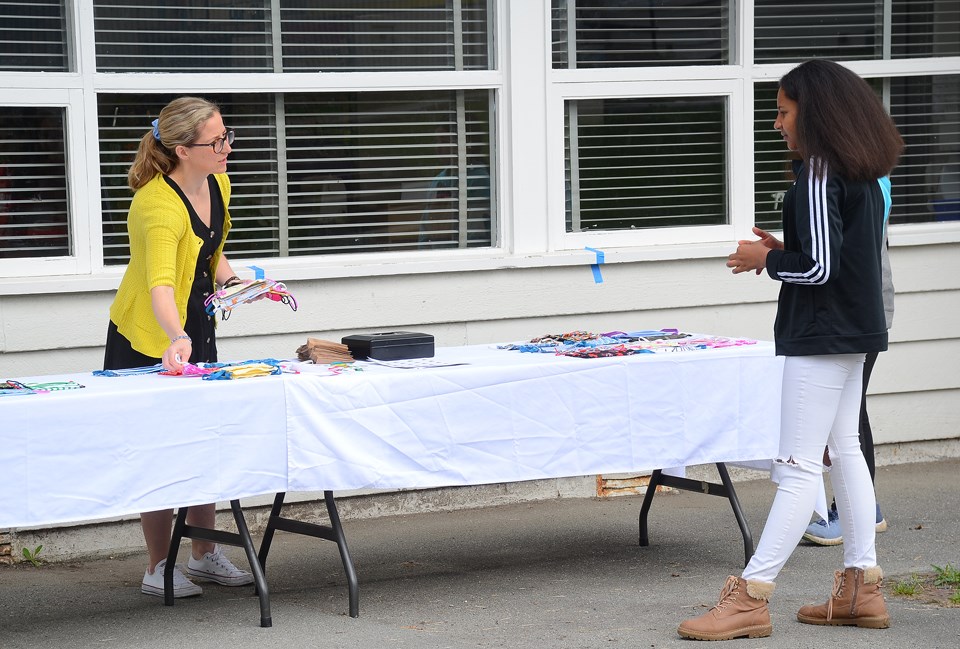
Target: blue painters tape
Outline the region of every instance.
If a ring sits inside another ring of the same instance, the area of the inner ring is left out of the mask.
[[[255,272],[255,280],[265,279],[265,275],[263,269],[253,265],[247,267]]]
[[[591,267],[595,283],[603,283],[603,279],[600,267],[604,262],[604,252],[601,250],[589,247],[585,247],[585,250],[596,253],[596,263],[592,264]]]

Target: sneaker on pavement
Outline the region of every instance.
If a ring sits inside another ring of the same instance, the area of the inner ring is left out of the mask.
[[[881,533],[887,531],[888,526],[886,521],[881,513],[879,504],[877,504],[876,511],[876,532]]]
[[[237,568],[223,553],[222,548],[218,545],[212,553],[208,552],[200,559],[196,559],[191,556],[187,566],[187,574],[200,581],[208,581],[228,586],[240,586],[253,583],[254,579],[251,573]]]
[[[830,546],[841,544],[843,540],[840,529],[838,512],[832,508],[828,511],[828,521],[820,519],[809,524],[802,538],[818,545]],[[886,532],[888,525],[881,513],[879,503],[876,507],[876,533]]]
[[[809,524],[802,538],[815,544],[825,546],[832,546],[842,544],[843,540],[839,522],[839,517],[838,512],[832,508],[828,512],[828,521],[820,519]]]
[[[156,565],[152,574],[147,570],[144,575],[141,587],[142,593],[154,596],[164,596],[164,572],[166,564],[166,558]],[[179,568],[175,566],[173,576],[174,598],[181,598],[193,596],[202,594],[202,588],[193,583],[185,577]]]

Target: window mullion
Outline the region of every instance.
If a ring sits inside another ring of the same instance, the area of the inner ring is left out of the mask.
[[[289,256],[289,217],[287,165],[286,130],[286,119],[284,93],[277,93],[275,100],[276,138],[278,206],[278,220],[279,252],[281,257]]]
[[[454,50],[454,64],[455,70],[460,71],[464,69],[463,28],[463,13],[462,0],[453,0],[453,28]]]
[[[571,101],[569,105],[568,128],[570,203],[571,232],[577,232],[581,231],[580,218],[580,175],[578,113],[576,101]]]
[[[467,138],[465,101],[464,91],[461,89],[456,91],[457,152],[458,198],[458,215],[459,219],[458,236],[458,247],[466,248],[468,244],[468,183],[467,150],[466,142]]]
[[[282,35],[282,28],[280,0],[271,0],[271,37],[273,64],[274,73],[283,73],[283,65],[282,46],[283,42]]]
[[[567,60],[568,58],[568,69],[577,69],[577,44],[576,5],[576,0],[568,0],[566,4]]]

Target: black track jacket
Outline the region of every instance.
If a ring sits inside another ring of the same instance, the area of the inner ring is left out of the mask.
[[[884,233],[885,201],[878,180],[851,182],[828,170],[824,178],[814,178],[807,166],[798,164],[797,180],[785,195],[782,212],[783,216],[784,250],[770,250],[766,260],[766,269],[771,278],[782,281],[774,330],[777,355],[794,356],[877,352],[886,350],[888,341],[881,290],[881,249]]]

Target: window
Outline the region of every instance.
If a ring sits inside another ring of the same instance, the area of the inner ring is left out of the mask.
[[[897,77],[890,79],[867,79],[880,95],[889,97],[888,109],[905,141],[905,150],[891,176],[893,204],[890,217],[891,224],[960,220],[960,75],[936,75],[932,76]],[[780,225],[780,203],[793,178],[791,159],[796,156],[788,151],[772,125],[776,116],[776,100],[777,84],[765,83],[755,85],[755,206],[756,222],[759,227],[777,229]]]
[[[725,0],[683,0],[675,2],[641,3],[618,0],[553,0],[551,6],[552,60],[558,97],[563,103],[563,124],[565,233],[599,233],[728,225],[729,96],[709,94],[723,79],[720,73],[707,73],[713,78],[704,84],[675,85],[677,66],[721,66],[731,62],[733,36],[730,3]],[[642,67],[657,71],[647,73],[654,82],[638,85],[627,70]],[[678,94],[671,97],[669,87],[676,87]],[[569,245],[578,245],[582,239],[574,238]]]
[[[314,0],[286,0],[280,3],[283,38],[283,71],[464,70],[492,69],[492,23],[493,13],[485,0],[461,0],[454,2],[338,2],[332,7]]]
[[[792,63],[819,56],[840,61],[960,56],[960,5],[950,0],[863,0],[838,3],[825,0],[810,0],[786,4],[773,0],[757,0],[755,6],[755,59],[757,63]],[[960,142],[960,77],[953,75],[922,76],[867,79],[884,99],[906,143],[905,151],[892,175],[893,206],[890,223],[914,223],[960,219],[958,173]],[[780,224],[780,202],[793,177],[788,153],[772,127],[776,109],[776,83],[756,83],[755,88],[755,212],[758,227],[777,228]]]
[[[779,0],[755,0],[755,63],[797,62],[816,57],[829,58],[840,61],[960,55],[960,8],[955,0],[854,0],[839,2],[832,0],[802,0],[786,3]]]
[[[65,0],[26,0],[0,3],[0,70],[57,72],[69,70],[70,54],[67,49],[68,42]]]
[[[890,80],[890,110],[906,143],[905,151],[892,177],[893,204],[890,223],[912,223],[934,221],[960,221],[960,75],[934,75],[935,76],[900,77]]]
[[[448,81],[430,81],[419,90],[377,91],[375,79],[360,90],[339,90],[334,86],[301,91],[248,94],[197,93],[220,104],[226,122],[238,135],[230,159],[232,229],[226,251],[233,257],[278,257],[398,250],[487,247],[495,244],[495,90],[462,88],[467,76]],[[124,0],[95,0],[97,69],[115,73],[267,73],[282,85],[280,73],[391,73],[429,70],[459,72],[493,70],[493,4],[488,0],[438,0],[431,2],[344,0],[332,5],[301,0],[217,0],[205,3],[183,0],[134,6]],[[161,108],[177,94],[145,94],[116,91],[98,94],[104,263],[125,264],[129,255],[125,220],[131,197],[125,177],[139,141]],[[349,87],[348,76],[335,77]],[[395,76],[381,79],[396,86]]]
[[[225,95],[208,97],[219,104],[227,124],[238,133],[229,164],[232,192],[230,208],[233,226],[226,248],[231,257],[267,257],[379,251],[490,246],[492,242],[491,118],[492,104],[490,91],[434,91],[430,92],[290,94],[283,97],[283,126],[279,125],[275,107],[280,98],[260,95]],[[126,263],[129,254],[126,235],[126,216],[132,196],[126,184],[126,171],[149,124],[172,96],[100,95],[100,118],[104,254],[107,264]]]
[[[490,246],[492,230],[491,152],[492,148],[492,96],[487,90],[464,91],[337,93],[319,95],[300,93],[287,96],[285,137],[288,160],[289,254],[325,254],[335,252]]]
[[[723,64],[730,62],[730,20],[728,2],[724,0],[679,0],[671,2],[641,3],[631,0],[552,0],[553,67],[570,69],[664,65]]]
[[[723,97],[699,97],[695,98],[601,99],[570,101],[566,104],[566,134],[567,232],[724,224],[726,220],[726,103]]]
[[[480,70],[492,68],[492,13],[486,0],[443,0],[421,3],[360,0],[342,0],[334,4],[303,0],[216,0],[202,4],[193,0],[173,0],[133,6],[128,0],[96,0],[94,4],[98,70],[112,72],[337,72],[417,70]]]
[[[71,254],[68,215],[66,151],[63,108],[39,107],[0,107],[0,258],[66,256]]]
[[[104,72],[270,72],[273,68],[269,3],[262,0],[213,0],[205,3],[192,0],[166,0],[154,3],[132,3],[127,0],[95,0],[94,7],[97,70]]]

